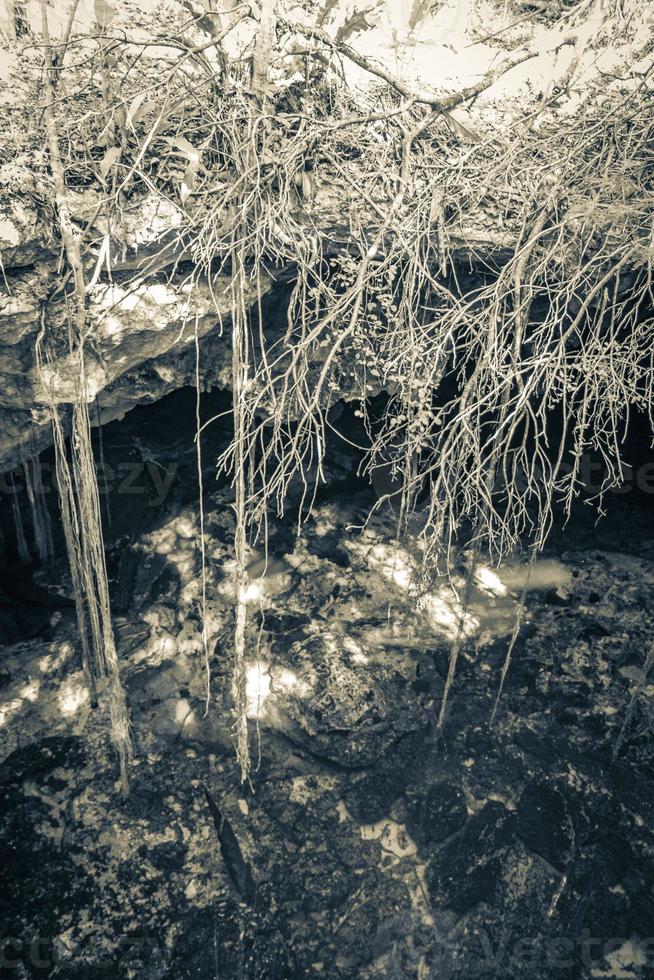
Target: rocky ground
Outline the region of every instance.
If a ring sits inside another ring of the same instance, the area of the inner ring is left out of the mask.
[[[500,569],[482,568],[463,619],[465,636],[444,736],[437,742],[431,734],[446,678],[449,648],[463,614],[455,592],[462,580],[438,581],[416,613],[407,597],[417,546],[410,539],[394,545],[389,514],[361,531],[366,495],[326,494],[297,542],[284,521],[273,527],[268,565],[252,550],[248,682],[253,769],[250,786],[241,784],[232,746],[229,679],[231,648],[230,510],[227,490],[212,488],[206,499],[211,692],[208,703],[199,606],[198,508],[179,498],[148,522],[137,505],[115,522],[109,560],[120,657],[137,747],[129,799],[120,796],[104,707],[91,708],[79,667],[72,610],[52,610],[31,639],[3,646],[0,666],[3,760],[0,764],[3,977],[132,978],[155,980],[274,978],[530,978],[647,977],[654,962],[654,789],[652,687],[641,673],[651,640],[654,551],[636,518],[645,511],[620,507],[603,542],[582,524],[554,536],[551,551],[534,565],[524,618],[494,724],[488,724],[526,570],[519,558]],[[613,758],[631,695],[640,690],[619,755]],[[344,475],[334,463],[334,485]]]

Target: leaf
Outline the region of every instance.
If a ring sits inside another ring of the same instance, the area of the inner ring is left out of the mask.
[[[99,170],[103,181],[107,176],[113,165],[120,159],[121,153],[121,148],[114,146],[108,148],[102,160],[99,165]]]
[[[633,666],[627,666],[620,668],[619,672],[621,676],[630,681],[639,685],[644,683],[646,676],[640,668]]]
[[[313,187],[310,175],[306,171],[302,171],[301,178],[301,184],[302,198],[305,200],[311,200],[313,196]]]
[[[147,103],[144,108],[143,104],[145,97],[145,93],[143,92],[137,95],[131,102],[126,115],[126,126],[134,128],[134,124],[147,110]]]
[[[264,149],[260,155],[259,161],[261,166],[268,165],[276,165],[279,161],[277,157],[268,150]]]
[[[182,179],[179,190],[181,202],[184,204],[195,188],[195,181],[196,175],[195,170],[191,165],[186,171]]]
[[[115,16],[115,12],[105,0],[94,0],[94,10],[95,18],[100,27],[105,28],[109,25]]]
[[[176,147],[187,157],[196,170],[200,166],[202,156],[201,151],[191,144],[189,140],[182,136],[179,136],[169,141],[170,145]]]
[[[317,22],[320,26],[324,26],[333,12],[339,6],[339,0],[325,0],[322,7],[317,16]]]
[[[372,25],[366,20],[366,16],[372,14],[375,9],[375,4],[374,6],[362,11],[356,11],[350,15],[338,29],[336,33],[335,39],[337,43],[342,43],[347,41],[355,34],[371,29]]]
[[[449,111],[444,113],[444,117],[449,127],[462,139],[468,142],[479,143],[482,141],[480,136],[471,129],[465,126],[454,116],[453,112]]]
[[[221,812],[212,796],[207,789],[203,787],[219,840],[222,857],[232,883],[240,896],[250,907],[254,906],[256,899],[256,887],[249,864],[246,862],[237,837],[227,817]]]
[[[415,30],[418,25],[430,12],[431,5],[429,0],[413,0],[408,25],[411,30]]]

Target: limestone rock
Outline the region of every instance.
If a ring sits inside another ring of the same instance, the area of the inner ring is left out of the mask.
[[[469,820],[462,833],[440,849],[434,857],[428,871],[428,879],[433,899],[437,897],[446,905],[462,913],[491,898],[501,875],[503,861],[506,850],[513,842],[515,831],[515,815],[498,802],[490,801]]]

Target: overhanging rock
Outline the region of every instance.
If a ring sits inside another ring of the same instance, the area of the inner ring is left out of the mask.
[[[102,422],[122,415],[140,403],[154,401],[168,392],[195,381],[195,340],[201,345],[201,371],[205,384],[229,384],[230,346],[222,336],[231,323],[231,302],[228,277],[216,277],[211,285],[201,282],[192,287],[179,275],[166,282],[148,282],[134,287],[100,283],[91,290],[88,312],[91,339],[85,354],[86,401],[98,400]],[[36,271],[30,270],[13,294],[0,303],[0,469],[7,470],[51,442],[48,401],[61,405],[73,403],[80,392],[80,369],[77,355],[66,353],[45,364],[40,374],[35,364],[35,348],[43,299]],[[248,307],[271,288],[271,279],[262,275],[247,286],[245,300]],[[212,334],[211,357],[206,352],[206,339]],[[54,317],[64,317],[63,307],[55,311]]]

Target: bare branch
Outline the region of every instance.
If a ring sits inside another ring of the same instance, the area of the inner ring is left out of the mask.
[[[386,82],[402,96],[417,103],[424,104],[441,113],[446,113],[478,95],[493,85],[497,80],[517,66],[538,56],[539,51],[524,47],[489,70],[480,81],[448,96],[437,96],[433,92],[417,89],[401,80],[382,65],[372,59],[362,55],[346,42],[338,42],[320,27],[304,25],[296,21],[284,21],[289,31],[296,32],[309,39],[317,40],[335,52],[345,57],[362,69]]]

